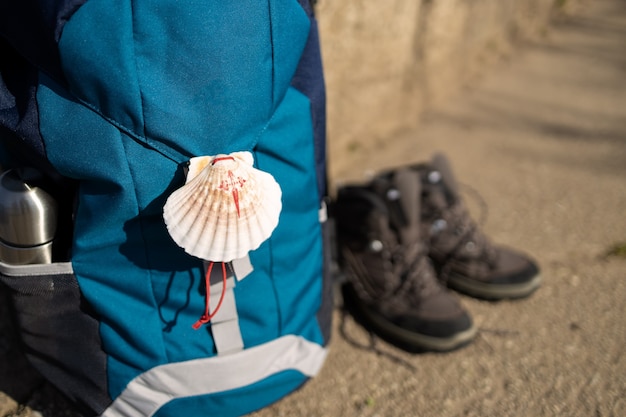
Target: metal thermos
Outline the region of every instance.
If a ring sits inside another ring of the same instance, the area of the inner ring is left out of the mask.
[[[52,245],[57,226],[57,202],[45,191],[36,185],[41,176],[37,170],[30,168],[20,168],[6,171],[0,175],[0,261],[9,264],[19,265],[32,264],[43,264],[52,262]]]

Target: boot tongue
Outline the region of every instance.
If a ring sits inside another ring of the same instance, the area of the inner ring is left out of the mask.
[[[450,164],[447,158],[442,154],[435,154],[432,160],[432,164],[431,165],[433,169],[428,173],[427,180],[430,184],[436,185],[439,184],[442,186],[445,198],[448,205],[454,204],[458,199],[458,186]]]
[[[381,194],[384,198],[388,208],[390,221],[393,228],[398,232],[401,243],[405,244],[415,242],[419,237],[419,230],[421,183],[418,173],[408,168],[403,168],[394,172],[387,180],[375,181],[374,186],[377,192]]]

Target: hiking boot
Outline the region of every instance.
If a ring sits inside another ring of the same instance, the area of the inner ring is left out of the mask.
[[[407,169],[396,171],[388,180],[376,180],[365,186],[347,186],[340,189],[334,207],[340,263],[348,281],[343,287],[344,303],[364,325],[383,337],[403,347],[418,350],[448,351],[464,345],[474,338],[476,330],[470,317],[460,305],[458,299],[437,281],[421,235],[419,216],[420,179],[417,172]]]
[[[433,262],[439,278],[451,288],[468,295],[486,299],[520,298],[528,296],[539,287],[541,281],[537,264],[526,255],[516,250],[492,244],[470,217],[458,192],[458,187],[446,157],[438,153],[430,163],[412,167],[420,174],[422,181],[421,218],[424,232],[429,235],[429,256]]]

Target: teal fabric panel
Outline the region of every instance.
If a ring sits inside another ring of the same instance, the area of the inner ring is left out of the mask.
[[[244,388],[206,396],[183,398],[174,400],[159,409],[153,417],[179,417],[186,416],[190,417],[203,416],[235,417],[250,413],[278,401],[287,394],[297,389],[307,381],[307,377],[295,371],[285,371],[268,378],[260,382]]]
[[[290,88],[257,146],[259,168],[270,170],[280,184],[285,196],[279,226],[270,238],[271,247],[274,257],[271,276],[273,277],[281,313],[281,333],[286,334],[294,333],[302,334],[303,329],[307,329],[306,337],[319,343],[323,342],[318,326],[310,326],[316,321],[311,321],[310,317],[315,315],[320,305],[322,289],[321,284],[323,256],[321,226],[319,222],[319,196],[317,190],[317,175],[315,167],[315,155],[309,99],[294,88]]]
[[[192,1],[182,4],[176,0],[90,0],[78,10],[66,25],[59,44],[62,64],[72,92],[81,100],[132,135],[176,159],[180,159],[179,154],[191,156],[232,152],[236,150],[251,150],[259,134],[288,86],[306,42],[310,24],[306,15],[296,0],[254,1],[233,0]]]
[[[63,71],[70,85],[71,92],[90,106],[96,111],[101,112],[115,123],[136,134],[142,136],[144,123],[140,89],[134,52],[132,2],[123,0],[115,0],[104,2],[97,0],[90,0],[78,9],[66,25],[59,43],[59,49]]]

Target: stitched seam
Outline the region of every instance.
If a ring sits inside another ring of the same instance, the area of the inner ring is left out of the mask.
[[[105,120],[123,132],[136,142],[153,150],[164,156],[166,158],[179,164],[185,161],[191,157],[190,155],[186,155],[158,142],[149,142],[148,139],[143,136],[138,134],[114,119],[105,115],[99,108],[81,98],[74,96],[78,102],[96,113]]]
[[[139,198],[137,194],[136,179],[128,157],[127,147],[123,137],[120,134],[120,139],[125,152],[128,170],[130,176],[133,184],[133,192],[137,215],[139,219],[139,226],[142,243],[142,248],[143,256],[147,265],[146,272],[149,281],[151,292],[151,298],[156,310],[158,307],[158,302],[155,295],[154,283],[154,279],[150,265],[149,253],[145,236],[145,229],[144,222],[140,215],[140,209]],[[135,23],[134,0],[130,0],[130,4],[131,10],[133,54],[135,65],[135,71],[137,86],[139,93],[141,103],[142,125],[144,136],[145,138],[145,119],[143,101],[143,96],[140,89],[139,74],[137,62],[137,55],[134,49],[136,44],[135,39]],[[167,351],[165,339],[162,332],[160,340],[161,346],[161,355],[167,362],[171,362]],[[153,149],[157,150],[151,146],[146,139],[144,144]],[[156,151],[171,159],[169,155]]]

